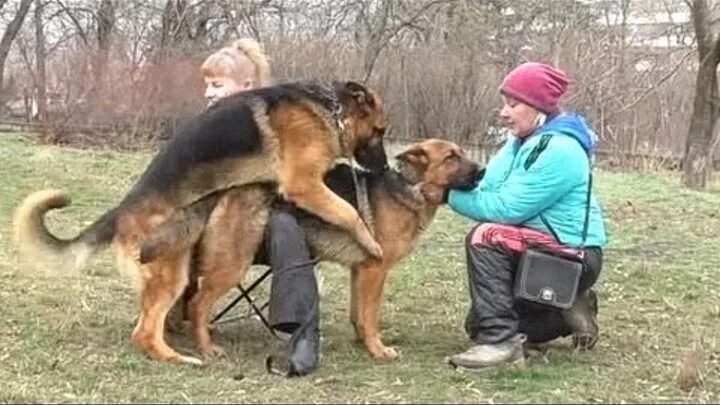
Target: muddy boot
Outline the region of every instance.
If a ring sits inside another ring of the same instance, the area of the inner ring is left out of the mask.
[[[597,297],[594,291],[590,290],[582,294],[578,295],[574,304],[569,310],[563,312],[563,317],[570,326],[572,333],[572,341],[575,348],[582,350],[591,350],[595,345],[599,337],[599,328],[597,322],[598,306]]]
[[[509,365],[518,366],[523,366],[525,358],[523,351],[523,344],[526,338],[524,334],[518,334],[502,342],[493,344],[481,344],[473,346],[465,352],[457,354],[446,359],[447,362],[456,369],[464,371],[484,371],[492,368]]]

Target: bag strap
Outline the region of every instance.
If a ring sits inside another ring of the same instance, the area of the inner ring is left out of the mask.
[[[584,247],[587,237],[589,226],[589,218],[591,199],[591,194],[593,181],[592,168],[592,162],[588,154],[589,171],[588,174],[588,184],[586,198],[584,222],[581,235],[581,247]],[[540,154],[545,150],[552,136],[549,132],[545,134],[543,134],[538,144],[533,149],[524,164],[525,169],[528,170],[537,159]],[[542,213],[538,214],[538,215],[545,226],[559,243],[563,243],[554,229],[550,224]]]

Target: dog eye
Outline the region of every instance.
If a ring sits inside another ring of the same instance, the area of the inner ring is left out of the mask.
[[[459,162],[460,158],[460,156],[454,153],[452,153],[445,158],[444,161],[454,163]]]

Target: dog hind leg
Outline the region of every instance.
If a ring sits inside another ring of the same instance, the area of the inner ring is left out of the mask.
[[[201,280],[198,284],[198,290],[191,299],[189,312],[195,343],[200,353],[207,358],[223,355],[224,351],[221,347],[213,343],[209,333],[208,325],[210,313],[214,303],[231,289],[241,283],[252,262],[261,242],[269,211],[265,200],[268,194],[260,189],[246,189],[246,191],[231,191],[226,195],[216,211],[212,214],[202,240],[199,268]]]
[[[140,266],[140,289],[139,293],[140,315],[132,335],[132,342],[152,359],[177,363],[183,363],[195,365],[203,365],[202,361],[194,357],[182,355],[170,347],[164,339],[165,320],[169,311],[186,286],[188,279],[187,273],[190,256],[189,252],[176,258],[158,261],[147,265]]]

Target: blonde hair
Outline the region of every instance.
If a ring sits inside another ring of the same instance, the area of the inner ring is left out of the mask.
[[[232,43],[230,46],[224,47],[210,55],[202,64],[200,69],[204,77],[229,77],[241,80],[246,77],[238,77],[243,75],[248,68],[245,63],[249,62],[252,66],[247,73],[256,81],[256,87],[263,87],[271,84],[271,75],[269,63],[269,59],[258,42],[250,38],[242,38]]]

